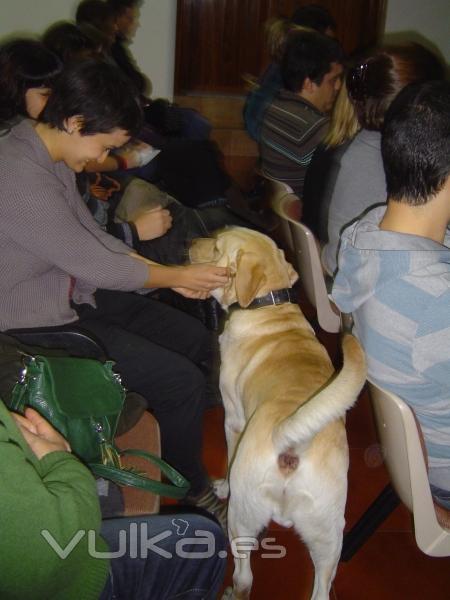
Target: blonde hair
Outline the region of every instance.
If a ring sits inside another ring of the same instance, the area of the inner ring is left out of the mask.
[[[360,126],[355,108],[348,95],[347,88],[344,80],[341,86],[331,116],[329,129],[323,143],[328,147],[335,147],[354,137],[360,129]]]
[[[267,20],[264,26],[264,31],[270,58],[275,62],[280,63],[282,59],[289,33],[293,31],[309,30],[309,29],[295,24],[290,20],[286,18],[280,18],[274,17]]]

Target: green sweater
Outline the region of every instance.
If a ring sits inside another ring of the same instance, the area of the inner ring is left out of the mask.
[[[88,530],[99,531],[101,520],[99,505],[94,480],[88,470],[69,452],[51,452],[39,461],[26,443],[5,405],[0,401],[0,599],[8,600],[98,600],[105,583],[109,565],[106,559],[92,558],[88,553]],[[41,530],[48,530],[63,550],[79,530],[87,531],[66,559],[61,559],[41,534]],[[106,544],[97,535],[96,550],[102,552],[107,550]]]

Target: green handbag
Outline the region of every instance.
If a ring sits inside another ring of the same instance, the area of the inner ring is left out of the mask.
[[[34,408],[54,426],[68,441],[74,453],[98,476],[109,479],[120,485],[132,486],[154,493],[178,499],[185,496],[189,488],[189,483],[183,476],[159,457],[141,450],[119,450],[113,442],[125,398],[125,390],[121,384],[119,376],[112,371],[113,363],[109,361],[103,363],[97,360],[85,358],[32,356],[24,354],[22,372],[19,380],[13,388],[10,400],[5,402],[11,410],[22,413],[27,406]],[[121,467],[120,457],[126,455],[140,456],[157,465],[161,471],[173,485],[153,480],[135,471]]]

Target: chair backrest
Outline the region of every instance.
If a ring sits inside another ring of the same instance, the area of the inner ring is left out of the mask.
[[[272,201],[272,208],[282,221],[289,229],[296,265],[303,287],[310,303],[316,308],[318,321],[321,328],[334,334],[340,330],[340,313],[336,306],[330,301],[327,290],[316,239],[311,231],[296,218],[299,213],[298,205],[300,201],[294,193],[274,194]]]
[[[286,250],[293,256],[295,254],[295,250],[290,228],[289,222],[284,219],[274,207],[280,206],[285,198],[292,195],[293,193],[292,189],[286,184],[277,180],[268,177],[260,173],[264,180],[264,187],[265,205],[271,208],[280,218],[280,225],[282,241]]]
[[[413,514],[416,543],[425,554],[432,556],[450,556],[450,530],[443,528],[438,521],[432,497],[428,479],[426,461],[423,451],[419,429],[413,412],[409,406],[396,395],[385,390],[373,383],[369,382],[370,393],[380,441],[382,448],[386,465],[391,479],[392,485],[401,500]],[[441,514],[447,512],[441,509]]]

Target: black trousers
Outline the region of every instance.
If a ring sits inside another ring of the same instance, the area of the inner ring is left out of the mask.
[[[116,291],[98,290],[95,295],[97,308],[86,304],[74,306],[79,316],[79,324],[82,329],[90,331],[102,341],[109,357],[116,362],[115,369],[121,376],[123,385],[129,390],[139,393],[147,400],[149,409],[153,412],[160,426],[163,457],[191,482],[191,491],[196,494],[207,485],[207,476],[201,460],[203,414],[205,406],[205,378],[198,365],[208,360],[209,344],[209,333],[200,321],[167,305],[138,294]]]

